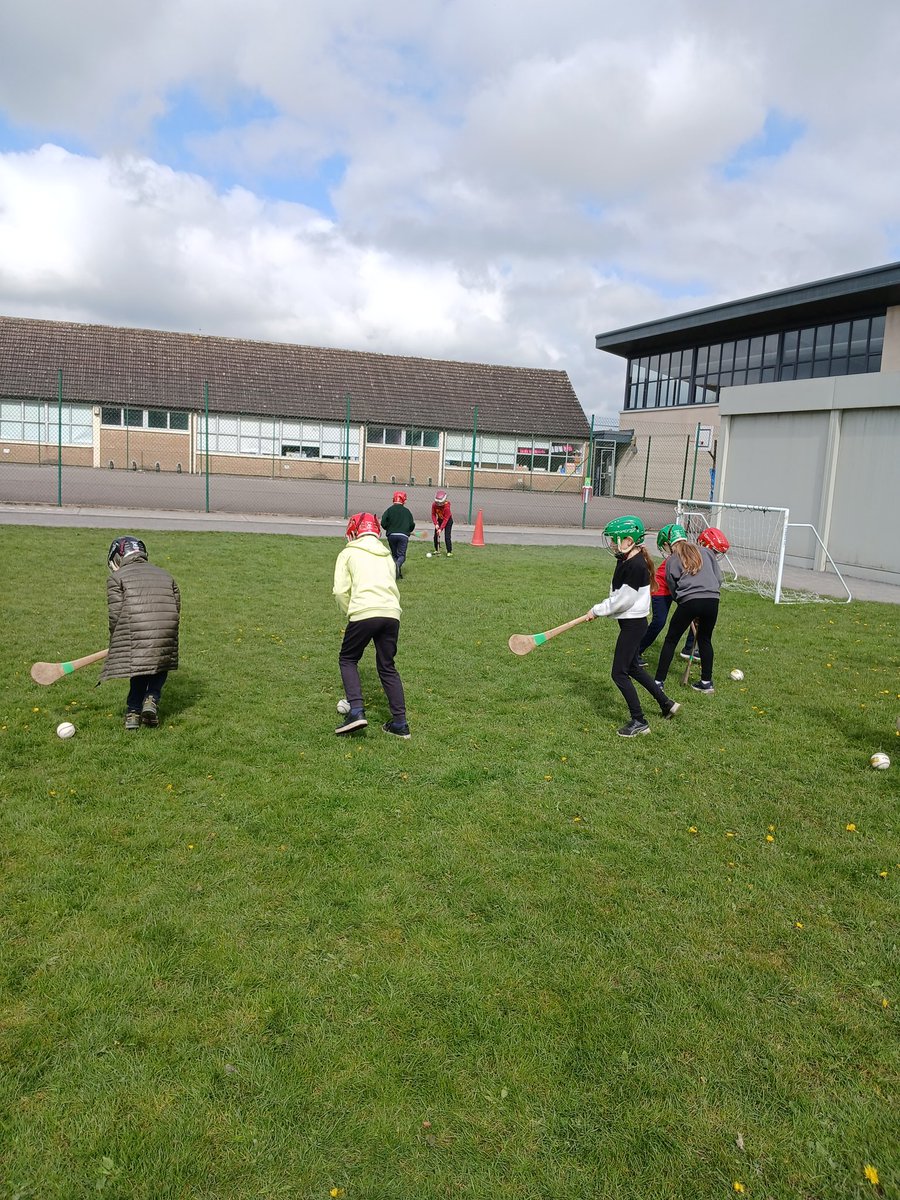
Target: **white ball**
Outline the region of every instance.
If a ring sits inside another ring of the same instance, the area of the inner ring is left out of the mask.
[[[427,552],[426,555],[427,558],[431,558],[432,557],[432,553],[431,552]]]
[[[64,740],[72,737],[75,735],[76,731],[74,724],[67,721],[59,724],[56,730],[57,736]]]
[[[886,753],[880,752],[875,752],[870,758],[870,764],[874,769],[885,770],[890,766],[890,758]]]
[[[739,669],[733,669],[730,673],[730,679],[737,681],[742,681],[744,678],[744,673]]]
[[[342,698],[337,703],[337,712],[342,715],[350,714],[351,707],[346,698]]]

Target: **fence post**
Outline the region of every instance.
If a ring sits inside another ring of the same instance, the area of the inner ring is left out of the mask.
[[[473,430],[471,460],[470,472],[469,501],[467,523],[471,524],[472,516],[476,448],[477,430],[478,406],[476,405],[473,412]]]
[[[679,499],[685,497],[685,491],[687,467],[690,448],[690,435],[686,435],[685,450],[681,489],[679,495]]]
[[[646,500],[648,474],[649,475],[650,455],[652,439],[652,435],[648,435],[647,453],[644,478],[642,499]]]
[[[346,404],[345,421],[345,444],[344,467],[344,520],[348,519],[349,513],[349,460],[351,397],[349,391],[345,397]]]
[[[58,473],[58,506],[62,507],[62,408],[63,386],[63,372],[61,368],[58,371]]]
[[[586,527],[587,497],[586,487],[590,484],[592,488],[592,470],[594,439],[594,425],[595,417],[592,413],[591,419],[590,436],[582,493],[583,499],[583,507],[581,524],[582,530]]]
[[[210,465],[209,442],[209,384],[207,379],[204,384],[205,420],[205,511],[209,514],[210,508],[209,492],[210,488]]]

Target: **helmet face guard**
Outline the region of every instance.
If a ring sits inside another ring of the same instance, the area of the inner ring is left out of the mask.
[[[380,525],[376,515],[369,513],[357,513],[350,517],[346,531],[347,540],[352,541],[363,535],[370,534],[378,537],[381,533]]]
[[[632,516],[624,516],[609,522],[604,529],[604,533],[606,548],[617,558],[621,552],[621,543],[629,538],[636,547],[644,542],[645,530],[643,523],[639,518]]]
[[[407,496],[406,492],[400,491],[396,491],[393,495],[393,503],[398,504],[406,504]]]
[[[725,554],[730,547],[730,543],[725,534],[719,529],[715,527],[710,527],[703,530],[697,538],[698,544],[702,545],[712,550],[718,554]]]
[[[108,553],[108,566],[113,570],[118,570],[121,565],[137,557],[147,557],[147,550],[143,541],[130,535],[123,535],[113,541],[110,546]]]

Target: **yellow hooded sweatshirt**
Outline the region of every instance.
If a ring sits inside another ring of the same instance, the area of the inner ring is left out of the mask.
[[[339,554],[335,564],[333,594],[340,609],[350,621],[374,617],[400,618],[401,611],[399,591],[395,577],[396,569],[389,549],[373,534],[365,534],[348,544]]]

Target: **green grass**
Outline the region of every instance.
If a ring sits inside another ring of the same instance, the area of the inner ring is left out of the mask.
[[[3,528],[5,663],[0,682],[2,861],[0,996],[0,1198],[77,1200],[99,1194],[136,1200],[307,1200],[341,1188],[346,1199],[726,1198],[739,1180],[749,1196],[817,1200],[900,1194],[898,1011],[898,608],[865,603],[779,608],[756,598],[726,594],[717,635],[716,697],[682,692],[676,659],[669,690],[686,703],[678,718],[631,742],[614,735],[627,713],[609,678],[614,623],[585,625],[520,660],[506,650],[507,636],[560,624],[606,594],[612,560],[595,550],[460,546],[451,563],[415,545],[404,585],[400,658],[414,740],[397,743],[377,728],[388,715],[369,654],[362,665],[372,726],[364,739],[335,739],[340,621],[329,592],[340,540],[147,532],[152,559],[172,570],[183,590],[182,664],[165,689],[161,728],[125,735],[122,682],[95,689],[96,666],[42,689],[30,682],[30,663],[83,655],[105,644],[105,532]],[[876,748],[897,759],[884,773],[867,765]],[[69,717],[79,732],[66,743],[53,730]],[[863,1175],[868,1163],[879,1170],[881,1193]]]

